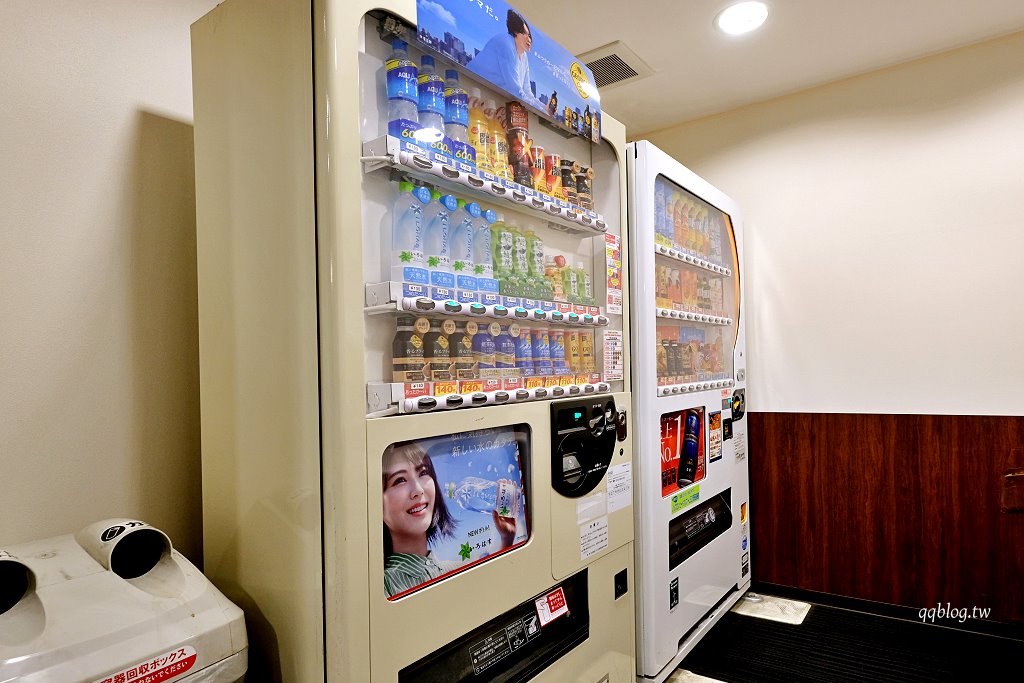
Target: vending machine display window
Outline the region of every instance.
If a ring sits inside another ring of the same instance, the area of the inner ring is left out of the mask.
[[[524,470],[530,451],[530,427],[521,424],[399,442],[386,447],[382,457],[382,492],[384,556],[384,584],[388,599],[396,599],[520,546],[529,539],[528,497],[524,485]]]
[[[662,496],[666,497],[675,494],[681,489],[704,479],[706,471],[705,431],[706,433],[705,410],[702,406],[685,410],[668,413],[661,415],[661,472]]]

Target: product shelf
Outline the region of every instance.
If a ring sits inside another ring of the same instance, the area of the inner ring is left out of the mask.
[[[425,295],[417,295],[417,289],[427,289],[421,286],[389,281],[380,283],[367,284],[365,288],[365,312],[370,315],[400,313],[462,317],[471,319],[484,318],[524,323],[541,322],[570,326],[589,327],[603,327],[609,324],[609,318],[602,314],[600,307],[552,302],[543,302],[515,297],[503,297],[495,295],[502,303],[461,302],[454,299],[434,299]]]
[[[728,276],[732,276],[732,271],[729,267],[722,266],[673,248],[666,247],[662,245],[655,245],[655,254],[663,256],[695,267],[707,270],[711,272]]]
[[[473,171],[471,166],[391,136],[384,136],[364,143],[362,162],[367,173],[384,168],[395,169],[413,178],[450,190],[488,200],[505,202],[545,220],[552,229],[587,235],[600,235],[607,232],[608,227],[604,218],[599,214],[537,192],[537,191],[509,181],[483,175]]]
[[[681,384],[663,385],[657,386],[657,395],[660,397],[693,393],[708,390],[733,387],[736,382],[732,379],[717,379]]]
[[[678,310],[666,308],[658,307],[656,313],[658,318],[697,322],[710,325],[725,326],[731,326],[734,322],[732,318]]]
[[[367,417],[382,417],[387,415],[431,412],[548,400],[577,396],[605,394],[611,391],[610,383],[601,381],[599,374],[517,378],[465,380],[447,382],[395,383],[373,382],[367,384]],[[525,386],[543,382],[544,386]]]

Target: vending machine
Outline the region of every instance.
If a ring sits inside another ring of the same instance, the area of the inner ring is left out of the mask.
[[[192,26],[194,82],[205,572],[247,614],[251,671],[288,682],[527,681],[611,683],[635,680],[632,448],[624,127],[603,112],[589,71],[510,5],[459,0],[227,0]]]
[[[735,202],[650,143],[641,141],[628,144],[630,260],[634,275],[631,296],[634,334],[632,387],[635,406],[633,425],[637,440],[636,476],[637,658],[639,680],[664,681],[701,638],[742,595],[750,583],[747,441],[744,417],[746,365],[744,299],[741,284],[742,231],[740,214]]]

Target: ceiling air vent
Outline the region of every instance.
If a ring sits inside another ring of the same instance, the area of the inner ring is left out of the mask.
[[[651,75],[654,71],[637,54],[619,40],[609,44],[582,54],[577,57],[593,71],[596,86],[600,89],[625,83]]]

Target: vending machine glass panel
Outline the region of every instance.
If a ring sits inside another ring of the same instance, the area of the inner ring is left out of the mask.
[[[479,430],[390,444],[383,454],[381,468],[384,553],[384,586],[388,599],[396,599],[520,546],[529,539],[527,495],[524,485],[524,454],[529,455],[530,430],[527,424]]]

